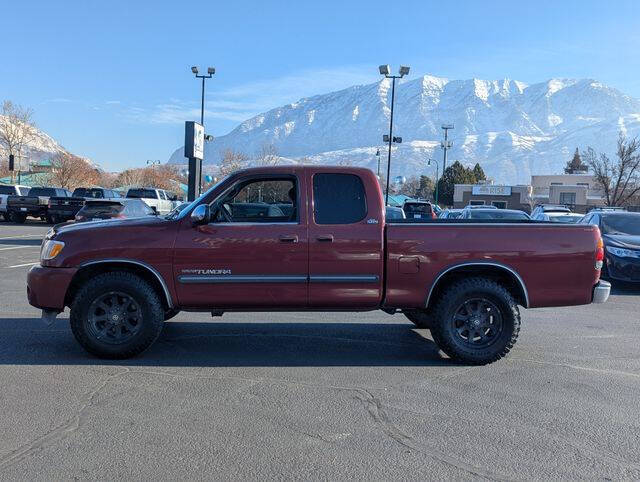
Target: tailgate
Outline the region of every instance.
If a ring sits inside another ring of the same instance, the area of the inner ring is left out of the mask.
[[[8,197],[7,202],[7,207],[14,207],[18,208],[22,207],[33,208],[37,207],[40,203],[40,198],[36,196],[20,196],[14,195]]]
[[[50,197],[49,200],[49,206],[52,207],[64,206],[65,207],[75,207],[79,208],[83,206],[85,202],[85,199],[80,197]]]

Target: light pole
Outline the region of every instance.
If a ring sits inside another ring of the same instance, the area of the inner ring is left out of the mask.
[[[384,136],[383,140],[388,143],[388,164],[387,168],[386,191],[385,205],[388,205],[390,174],[391,150],[392,142],[396,142],[400,143],[402,139],[393,137],[393,120],[394,104],[395,84],[395,80],[409,74],[410,67],[406,66],[400,66],[399,71],[399,75],[390,75],[390,65],[380,65],[379,70],[380,74],[392,79],[392,90],[390,114],[390,123],[388,136]]]
[[[378,180],[380,177],[380,149],[377,149],[376,154],[375,154],[377,158],[377,174]]]
[[[438,163],[434,160],[429,158],[428,162],[428,166],[435,165],[436,171],[435,192],[435,204],[438,205],[438,186],[439,172],[439,168]]]
[[[451,141],[448,141],[448,130],[454,129],[454,124],[445,124],[441,126],[444,131],[444,141],[441,142],[441,147],[443,150],[443,175],[446,168],[447,154],[447,150],[451,148],[453,144]]]
[[[215,67],[208,67],[207,72],[208,75],[199,75],[198,67],[194,66],[190,68],[193,74],[194,73],[196,78],[202,78],[202,84],[201,107],[201,120],[200,124],[204,126],[204,109],[205,87],[205,79],[210,78],[215,74]]]

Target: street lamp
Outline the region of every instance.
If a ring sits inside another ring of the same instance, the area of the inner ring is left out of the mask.
[[[380,177],[380,149],[377,149],[376,154],[375,154],[377,158],[377,174],[378,180]]]
[[[192,73],[194,74],[196,78],[202,78],[202,85],[201,108],[201,120],[200,124],[204,126],[204,109],[205,87],[205,79],[210,78],[215,74],[215,67],[208,67],[207,71],[207,75],[199,75],[199,71],[197,66],[192,66],[191,69]]]
[[[429,159],[427,164],[428,166],[435,165],[436,171],[435,192],[435,203],[437,206],[438,202],[438,186],[439,172],[439,168],[438,164],[435,160],[431,159]]]
[[[390,119],[389,134],[384,136],[383,140],[388,143],[388,164],[387,168],[386,191],[385,205],[388,205],[390,174],[391,150],[392,142],[402,142],[402,137],[393,137],[393,120],[395,89],[395,80],[409,74],[410,67],[406,66],[401,66],[398,75],[390,75],[390,65],[380,65],[379,70],[380,74],[392,79],[392,93],[391,100]]]

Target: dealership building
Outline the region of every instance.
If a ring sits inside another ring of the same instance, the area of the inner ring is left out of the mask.
[[[529,213],[533,207],[539,204],[559,204],[566,205],[576,212],[586,212],[594,207],[605,205],[602,191],[597,187],[593,176],[588,174],[563,174],[561,175],[532,175],[530,185],[496,185],[489,181],[477,185],[465,184],[456,184],[454,190],[454,208],[462,208],[468,205],[491,205],[501,208],[522,210]]]

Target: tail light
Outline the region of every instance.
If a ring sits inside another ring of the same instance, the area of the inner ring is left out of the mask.
[[[597,242],[596,252],[596,256],[595,269],[598,270],[602,269],[604,260],[604,244],[602,238],[599,238]]]
[[[52,207],[52,203],[50,200],[48,203],[48,208],[51,208]]]
[[[436,212],[432,210],[431,215],[432,219],[436,219],[437,217],[436,213],[434,213]]]

